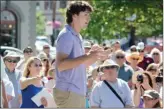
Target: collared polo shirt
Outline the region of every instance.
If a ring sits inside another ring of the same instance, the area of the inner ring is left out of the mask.
[[[86,66],[83,64],[80,65],[72,69],[67,70],[60,72],[58,70],[56,65],[56,84],[55,88],[65,91],[69,91],[74,92],[80,95],[86,96]],[[65,25],[64,29],[59,33],[57,40],[57,45],[56,49],[57,53],[62,53],[67,54],[69,59],[73,59],[84,55],[85,54],[83,44],[81,35],[74,31],[74,29],[69,25]]]

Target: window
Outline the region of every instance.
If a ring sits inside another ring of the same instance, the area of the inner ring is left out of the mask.
[[[40,6],[40,3],[38,2],[37,1],[36,6]]]
[[[65,0],[61,0],[60,3],[60,8],[66,8],[66,5],[67,1]]]
[[[38,1],[36,4],[36,9],[39,10],[40,10],[40,3]]]
[[[45,1],[44,4],[44,9],[47,10],[48,10],[48,7],[49,3],[48,2],[50,1]]]
[[[47,10],[52,10],[53,8],[53,1],[45,1],[44,4],[44,9]]]
[[[1,19],[0,30],[1,28],[0,37],[1,35],[0,40],[0,44],[3,45],[17,47],[17,18],[15,14],[16,13],[11,12],[13,11],[8,10],[4,10],[2,11],[1,12]]]

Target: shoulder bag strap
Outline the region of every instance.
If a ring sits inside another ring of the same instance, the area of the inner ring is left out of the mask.
[[[121,98],[118,94],[112,87],[113,86],[109,86],[111,85],[106,81],[104,79],[104,83],[110,88],[108,89],[112,89],[111,90],[122,103],[124,106],[125,108],[125,104]]]

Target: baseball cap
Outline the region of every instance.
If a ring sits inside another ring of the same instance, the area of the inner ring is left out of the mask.
[[[155,90],[146,90],[144,93],[143,97],[146,97],[144,96],[151,98],[158,99],[160,97],[158,92]]]
[[[143,50],[145,46],[143,42],[139,42],[137,46],[138,51],[139,50]]]

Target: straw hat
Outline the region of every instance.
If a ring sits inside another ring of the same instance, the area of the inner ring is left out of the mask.
[[[116,66],[119,70],[119,65],[112,60],[110,59],[106,60],[101,66],[100,64],[100,68],[102,68],[108,66]]]
[[[143,74],[143,71],[137,71],[133,73],[132,78],[132,83],[135,84],[137,83],[137,77],[140,73],[140,75]]]
[[[143,59],[139,54],[138,52],[132,52],[134,53],[130,53],[126,58],[126,59],[130,64],[132,60],[132,58],[138,58],[138,60],[139,58],[138,63],[142,61]]]

